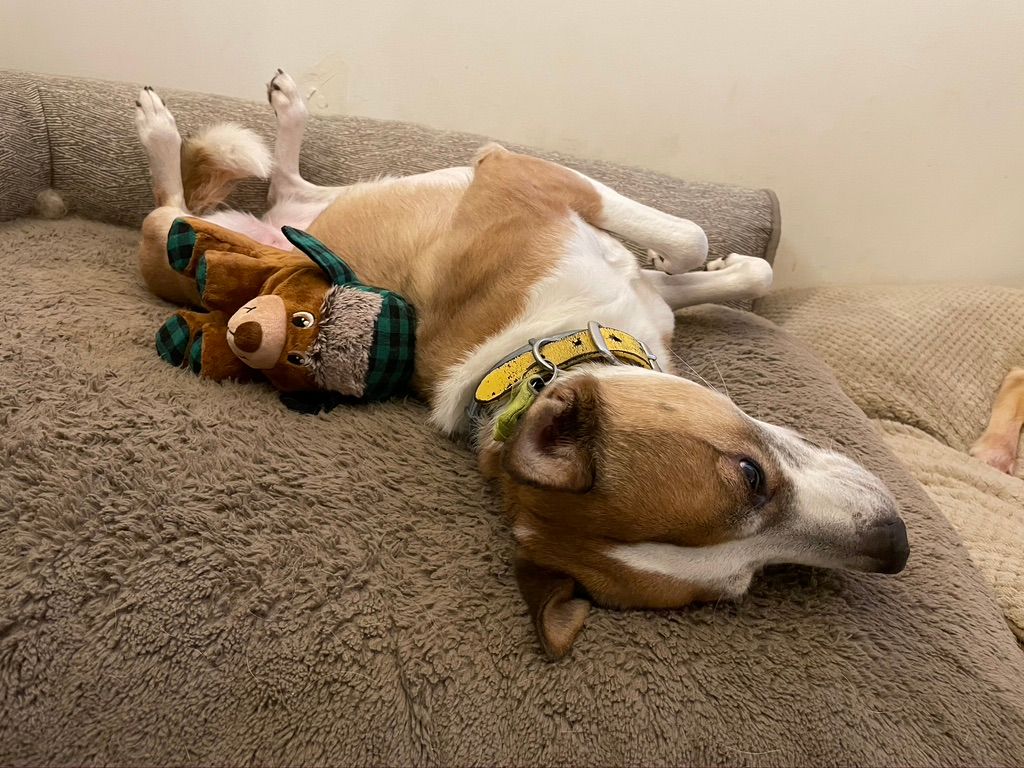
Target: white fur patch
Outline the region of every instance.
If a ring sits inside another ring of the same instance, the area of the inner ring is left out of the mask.
[[[754,572],[767,561],[763,543],[755,538],[702,547],[683,547],[670,544],[649,542],[616,545],[607,550],[606,554],[632,569],[661,575],[712,591],[730,595],[740,595],[747,590]]]
[[[597,224],[604,229],[615,233],[645,248],[653,249],[656,253],[652,260],[655,269],[674,274],[686,272],[701,267],[708,255],[708,242],[706,234],[702,228],[693,222],[644,205],[624,196],[607,186],[578,173],[591,184],[601,197],[602,211]]]
[[[239,178],[255,177],[266,178],[270,175],[272,168],[272,161],[270,152],[261,138],[251,130],[234,123],[226,122],[207,127],[194,136],[188,139],[188,144],[209,154],[216,162],[219,168]]]

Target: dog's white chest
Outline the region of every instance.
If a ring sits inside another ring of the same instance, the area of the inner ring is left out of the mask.
[[[643,341],[654,355],[665,361],[668,351],[663,344],[672,331],[674,320],[672,311],[657,292],[643,280],[634,256],[616,240],[577,219],[574,230],[556,267],[533,287],[523,312],[503,330],[479,346],[447,374],[439,387],[431,419],[447,432],[456,432],[465,426],[465,413],[477,384],[496,362],[531,339],[552,336],[586,327],[591,320],[627,332]]]

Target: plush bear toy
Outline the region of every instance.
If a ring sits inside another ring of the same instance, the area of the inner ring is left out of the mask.
[[[179,311],[163,324],[156,336],[157,351],[164,360],[206,378],[248,380],[262,376],[283,393],[282,400],[293,409],[314,410],[345,400],[378,400],[406,392],[412,377],[415,339],[415,312],[397,293],[361,284],[348,266],[314,237],[287,226],[281,230],[298,251],[283,251],[197,218],[178,218],[172,223],[167,240],[168,261],[175,270],[195,280],[204,312]]]

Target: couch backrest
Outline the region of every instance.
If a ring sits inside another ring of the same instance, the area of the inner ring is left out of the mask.
[[[59,191],[72,213],[105,222],[137,227],[153,205],[145,156],[134,131],[133,108],[139,85],[0,71],[0,89],[6,95],[0,102],[0,220],[31,214],[37,194],[49,186]],[[336,185],[369,179],[383,174],[402,175],[467,163],[475,150],[488,139],[475,135],[437,130],[411,124],[344,116],[312,118],[304,141],[303,172],[313,182]],[[565,163],[608,184],[639,201],[698,222],[708,233],[712,257],[738,252],[772,259],[779,234],[778,199],[770,192],[725,185],[684,182],[668,176],[601,162],[580,160],[556,153],[509,146]],[[273,138],[274,118],[268,106],[225,97],[160,88],[184,136],[214,122],[234,121],[252,128],[268,140]],[[262,211],[266,190],[265,182],[242,184],[231,202],[247,210]]]

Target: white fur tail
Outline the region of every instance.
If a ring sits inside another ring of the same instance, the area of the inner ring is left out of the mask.
[[[262,139],[251,130],[233,123],[222,123],[205,129],[185,142],[182,149],[182,171],[186,205],[190,211],[199,214],[207,213],[223,202],[231,192],[239,180],[252,177],[267,178],[272,168],[271,154]]]

